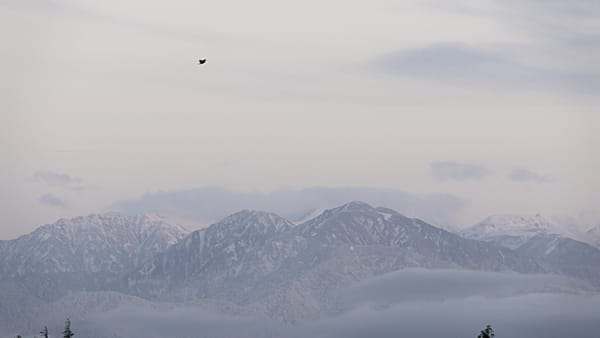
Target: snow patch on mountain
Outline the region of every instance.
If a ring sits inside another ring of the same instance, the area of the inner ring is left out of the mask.
[[[560,225],[538,214],[533,216],[525,215],[515,215],[506,214],[502,215],[494,215],[473,226],[462,231],[460,234],[467,238],[497,243],[508,248],[515,249],[522,245],[530,239],[537,235],[544,234],[555,234],[567,237],[575,237],[575,235]]]

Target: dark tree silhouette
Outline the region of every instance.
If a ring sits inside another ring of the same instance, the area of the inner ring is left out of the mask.
[[[39,333],[45,338],[48,338],[48,331],[46,325],[43,330]]]
[[[492,325],[487,325],[485,329],[481,331],[477,338],[491,338],[495,336],[495,334],[491,326]]]
[[[69,321],[68,317],[65,323],[65,329],[63,332],[63,338],[70,338],[75,335],[74,334],[71,330],[70,326],[71,324],[70,319]]]

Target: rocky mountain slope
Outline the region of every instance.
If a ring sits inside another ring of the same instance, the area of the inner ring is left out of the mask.
[[[164,250],[184,237],[188,233],[184,228],[167,224],[158,218],[147,216],[99,215],[91,215],[70,219],[60,219],[55,223],[42,226],[33,232],[11,241],[5,241],[1,247],[0,270],[3,276],[20,276],[30,273],[41,273],[45,274],[74,272],[97,273],[101,272],[120,273],[132,268],[145,259],[151,258],[153,254]]]
[[[209,227],[195,232],[128,276],[126,291],[148,298],[188,300],[210,298],[222,299],[262,309],[266,313],[287,321],[308,318],[327,312],[335,311],[330,292],[365,278],[406,267],[459,268],[493,271],[544,272],[543,268],[534,260],[497,245],[466,239],[416,219],[407,218],[390,209],[375,208],[361,202],[353,202],[326,211],[316,218],[295,226],[289,221],[271,213],[243,211]]]
[[[600,250],[586,243],[558,235],[548,234],[541,234],[531,238],[516,250],[518,252],[524,255],[534,258],[545,266],[549,270],[561,274],[589,281],[594,286],[600,288]]]
[[[10,241],[3,241],[0,245],[0,279],[17,279],[30,292],[44,299],[55,299],[71,291],[80,290],[103,290],[119,276],[146,261],[152,259],[153,255],[163,251],[183,238],[188,232],[181,227],[168,224],[156,217],[146,216],[100,215],[91,215],[70,219],[60,219],[55,223],[42,226],[31,233]]]
[[[596,287],[600,287],[600,250],[589,243],[593,238],[592,234],[587,234],[584,239],[580,234],[573,233],[566,228],[539,215],[532,216],[500,215],[489,217],[482,222],[462,232],[463,236],[493,243],[512,249],[524,256],[531,257],[541,264],[547,270],[552,272],[586,280]]]

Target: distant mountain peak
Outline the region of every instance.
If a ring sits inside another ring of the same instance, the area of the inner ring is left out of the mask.
[[[351,201],[339,207],[334,209],[334,210],[338,210],[342,212],[351,211],[373,211],[376,209],[367,203],[360,201]]]
[[[468,238],[473,239],[487,241],[492,241],[509,248],[514,249],[518,247],[533,237],[542,234],[552,234],[568,236],[568,232],[558,224],[550,220],[539,214],[533,215],[499,214],[487,217],[479,223],[469,228],[462,231],[462,235]]]
[[[490,216],[483,220],[478,226],[485,227],[492,229],[504,229],[519,230],[528,232],[556,234],[566,234],[565,229],[557,223],[539,214],[532,215],[501,214]]]
[[[258,210],[253,210],[246,209],[239,211],[228,216],[224,218],[221,222],[234,221],[246,221],[259,219],[275,221],[280,220],[285,220],[284,218],[276,214],[270,212]]]
[[[116,273],[124,271],[144,260],[174,244],[189,233],[186,229],[177,225],[172,225],[151,216],[140,215],[132,216],[117,214],[92,214],[68,219],[64,217],[52,224],[43,225],[29,234],[4,243],[3,255],[0,259],[0,274],[19,275],[35,271],[42,271],[47,273],[60,272],[105,272]]]
[[[314,220],[321,219],[326,219],[331,217],[337,215],[348,213],[376,213],[377,209],[368,204],[364,202],[360,201],[352,201],[341,205],[341,206],[325,210],[316,217],[312,219],[307,220],[308,223]]]
[[[235,224],[252,223],[273,224],[277,224],[286,223],[292,225],[292,222],[274,213],[263,211],[245,209],[230,215],[221,220],[218,224]]]
[[[495,214],[497,215],[492,215],[483,220],[481,224],[497,225],[517,227],[532,227],[550,229],[558,227],[558,225],[540,214],[531,215],[511,214]]]
[[[206,228],[213,231],[217,229],[227,232],[241,233],[246,231],[251,228],[256,230],[261,233],[272,233],[286,231],[295,225],[292,222],[276,214],[264,211],[252,210],[245,209],[230,215],[218,222]]]

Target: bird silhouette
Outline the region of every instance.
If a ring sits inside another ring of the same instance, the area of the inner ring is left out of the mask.
[[[199,59],[198,61],[199,65],[201,65],[205,63],[206,61],[206,59]]]

